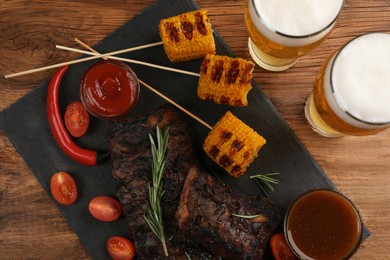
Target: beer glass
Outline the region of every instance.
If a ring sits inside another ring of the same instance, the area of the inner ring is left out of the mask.
[[[245,19],[247,30],[249,34],[248,45],[249,51],[254,61],[263,68],[272,71],[283,71],[293,66],[299,57],[303,56],[321,43],[331,31],[344,4],[344,0],[245,0]]]
[[[305,108],[305,115],[314,130],[321,135],[328,137],[334,137],[348,135],[365,135],[374,134],[383,130],[390,126],[390,34],[384,33],[370,33],[355,38],[330,57],[322,67],[317,75],[314,86],[314,90],[307,100]]]

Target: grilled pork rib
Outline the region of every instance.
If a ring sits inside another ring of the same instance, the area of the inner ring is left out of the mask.
[[[163,219],[166,238],[171,259],[185,259],[185,253],[192,255],[203,255],[194,244],[179,232],[177,223],[174,217],[180,197],[185,178],[191,167],[198,167],[184,121],[180,119],[175,109],[170,106],[166,106],[143,116],[110,122],[108,129],[109,145],[111,156],[112,172],[117,184],[117,196],[123,207],[130,233],[130,237],[134,242],[138,259],[165,259],[161,243],[149,228],[144,218],[148,205],[148,187],[151,182],[151,153],[149,133],[156,139],[156,124],[162,129],[169,126],[168,156],[162,182],[164,191],[162,201]]]
[[[134,242],[138,259],[165,259],[161,243],[151,231],[144,218],[148,205],[148,186],[151,181],[151,153],[148,132],[155,138],[156,124],[162,128],[169,127],[168,155],[163,180],[164,194],[162,200],[164,227],[171,259],[187,259],[186,253],[194,259],[214,258],[213,255],[223,257],[227,259],[242,259],[250,257],[259,258],[262,254],[265,245],[280,220],[280,214],[276,207],[267,199],[239,194],[217,182],[201,168],[194,154],[191,142],[184,121],[180,119],[176,109],[171,106],[166,106],[139,117],[110,122],[108,129],[109,145],[111,154],[112,172],[117,184],[117,196],[123,208],[130,232],[129,236]],[[251,214],[260,212],[264,218],[257,219],[261,222],[252,222],[231,216],[232,213]]]
[[[260,259],[264,252],[267,243],[270,237],[278,226],[281,220],[281,214],[278,208],[267,198],[259,196],[242,194],[218,182],[211,176],[195,169],[191,169],[186,179],[176,217],[180,230],[184,231],[188,236],[197,241],[205,248],[207,248],[214,254],[220,256],[225,259]],[[233,213],[248,216],[257,216],[249,219],[233,216]]]

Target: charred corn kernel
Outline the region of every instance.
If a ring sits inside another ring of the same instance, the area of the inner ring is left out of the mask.
[[[239,177],[244,174],[247,168],[254,160],[258,156],[258,152],[262,146],[266,143],[266,140],[251,128],[228,111],[216,124],[209,133],[204,142],[203,147],[208,156],[221,166],[234,177]]]
[[[218,104],[221,104],[233,106],[248,106],[247,96],[248,92],[252,88],[251,84],[252,74],[254,67],[253,62],[240,58],[234,58],[212,54],[208,54],[204,59],[200,71],[200,77],[198,85],[197,94],[200,99],[205,100],[212,101]]]
[[[215,45],[212,28],[208,18],[206,10],[196,10],[198,11],[189,12],[176,16],[161,20],[159,26],[160,34],[163,44],[166,53],[171,62],[186,61],[203,57],[208,53],[215,53]]]

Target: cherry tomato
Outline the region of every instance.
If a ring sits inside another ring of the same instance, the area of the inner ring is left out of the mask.
[[[74,180],[68,173],[64,172],[58,172],[53,175],[50,182],[50,187],[52,195],[57,202],[63,205],[70,205],[74,203],[76,201],[77,197],[77,188]]]
[[[80,101],[74,101],[68,105],[66,110],[65,112],[64,119],[65,125],[70,134],[75,137],[80,137],[85,134],[88,128],[89,124],[89,115],[87,111]]]
[[[276,260],[293,260],[297,259],[297,258],[291,250],[288,245],[284,235],[280,233],[272,236],[270,240],[270,246],[273,254]]]
[[[89,210],[92,215],[96,218],[102,221],[109,222],[115,221],[116,220],[120,217],[122,210],[122,208],[119,202],[113,198],[108,196],[99,196],[92,199],[89,204]]]
[[[132,242],[128,239],[123,237],[118,236],[114,236],[109,238],[106,244],[106,246],[108,253],[112,259],[117,260],[130,260],[134,258],[135,252],[134,246]]]

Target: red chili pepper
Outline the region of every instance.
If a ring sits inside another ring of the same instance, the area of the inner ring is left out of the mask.
[[[47,94],[46,105],[48,120],[51,131],[56,141],[59,146],[68,156],[76,161],[86,165],[95,165],[109,156],[108,153],[97,152],[99,151],[85,149],[80,147],[75,144],[69,135],[65,127],[60,113],[58,97],[58,93],[62,77],[66,72],[70,66],[63,66],[54,74],[49,84]]]

